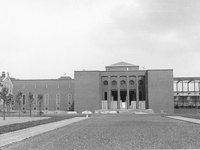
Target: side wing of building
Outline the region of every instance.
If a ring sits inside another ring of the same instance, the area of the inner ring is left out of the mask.
[[[13,80],[13,92],[14,98],[15,98],[18,92],[21,91],[23,95],[22,98],[22,110],[25,111],[30,109],[29,102],[29,93],[30,91],[33,95],[35,100],[34,99],[33,106],[32,110],[38,110],[38,104],[37,100],[38,98],[38,94],[42,94],[43,96],[42,109],[48,111],[53,111],[60,110],[64,111],[73,110],[74,100],[74,80],[72,79],[45,79],[43,80]],[[18,109],[18,105],[17,104],[13,104],[13,108],[14,110]]]

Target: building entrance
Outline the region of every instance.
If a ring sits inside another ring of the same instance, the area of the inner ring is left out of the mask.
[[[122,109],[126,109],[127,107],[127,101],[126,103],[127,95],[127,91],[126,90],[122,90],[121,92],[120,90],[120,108]]]
[[[117,90],[112,90],[111,93],[111,109],[117,109],[117,107],[118,95]]]
[[[120,99],[122,102],[126,102],[127,92],[128,91],[122,90],[124,91],[120,91]]]

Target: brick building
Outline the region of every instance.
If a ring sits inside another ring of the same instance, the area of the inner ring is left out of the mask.
[[[161,112],[161,111],[174,113],[173,81],[173,70],[171,69],[142,70],[139,70],[139,66],[134,65],[123,62],[121,62],[106,67],[106,71],[75,71],[75,87],[74,91],[75,97],[75,110],[79,112],[86,110],[94,111],[97,110],[105,110],[128,109],[152,109],[156,112]]]
[[[80,112],[87,110],[93,111],[97,110],[142,109],[152,109],[156,112],[160,112],[162,111],[172,113],[174,112],[174,108],[200,108],[200,77],[185,77],[173,78],[173,69],[140,70],[139,66],[130,64],[124,62],[120,62],[110,66],[106,66],[104,71],[74,71],[75,79],[71,79],[70,77],[62,77],[58,79],[25,80],[12,80],[14,98],[19,90],[21,90],[23,94],[22,101],[22,110],[29,110],[28,93],[33,92],[35,100],[33,104],[33,110],[38,110],[37,98],[38,94],[42,94],[44,98],[42,105],[42,109],[46,111],[56,111],[60,110],[64,111],[73,110]],[[18,109],[18,107],[13,101],[13,105],[12,109]]]
[[[49,79],[29,80],[19,80],[13,79],[12,81],[14,86],[13,93],[14,97],[17,95],[18,91],[21,91],[23,95],[22,98],[22,105],[21,109],[24,111],[29,110],[29,102],[28,98],[29,92],[32,92],[34,97],[33,105],[32,109],[36,111],[38,110],[38,106],[37,99],[38,94],[42,94],[43,96],[42,110],[49,111],[53,111],[60,110],[62,111],[73,110],[74,98],[74,80],[69,77],[62,77],[58,79]],[[14,110],[18,109],[18,105],[13,102],[12,109]]]

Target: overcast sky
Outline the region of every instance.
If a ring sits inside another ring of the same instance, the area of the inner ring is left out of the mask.
[[[56,78],[65,74],[73,77],[74,70],[104,70],[104,66],[123,61],[144,67],[147,69],[174,69],[174,76],[200,76],[200,0],[103,0],[8,0],[0,0],[0,71],[4,71],[9,72],[12,77],[23,79],[52,78]]]

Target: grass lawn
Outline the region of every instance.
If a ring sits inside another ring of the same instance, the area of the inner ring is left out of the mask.
[[[21,123],[12,124],[3,126],[0,126],[0,134],[1,134],[14,131],[27,128],[43,124],[45,124],[53,122],[60,121],[65,119],[69,119],[75,117],[84,116],[86,115],[61,115],[57,114],[55,115],[42,115],[42,117],[51,117],[48,119],[40,120],[32,121]],[[26,113],[25,115],[20,116],[22,117],[25,116],[27,117]],[[14,116],[16,115],[12,115],[12,117]],[[38,118],[38,115],[37,116]]]
[[[115,115],[95,115],[89,119],[74,123],[59,129],[37,136],[28,139],[18,143],[12,144],[8,146],[4,147],[4,149],[9,150],[25,150],[27,149],[32,150],[36,149],[45,150],[67,150],[65,149],[74,150],[80,150],[84,149],[89,150],[102,150],[100,149],[108,150],[112,149],[113,150],[141,149],[200,149],[200,125],[177,120],[171,119],[157,115],[146,115],[124,114],[117,114]]]

